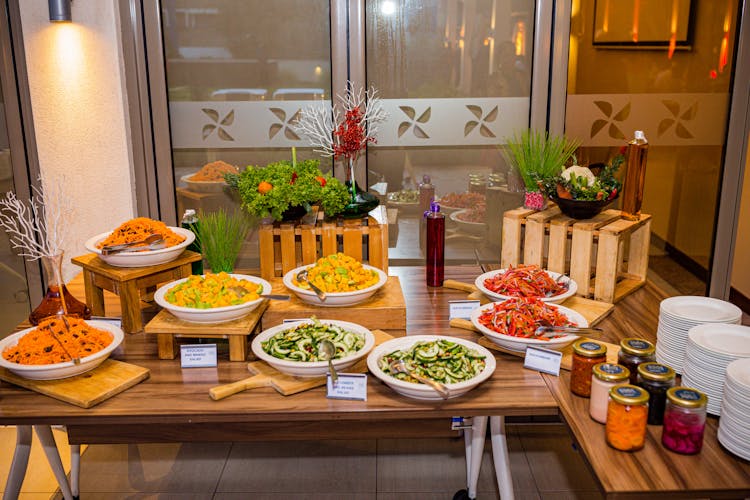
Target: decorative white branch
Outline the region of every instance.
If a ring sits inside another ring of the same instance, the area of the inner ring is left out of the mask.
[[[326,106],[308,106],[300,111],[298,119],[294,128],[296,133],[307,140],[310,145],[319,149],[313,149],[325,157],[330,157],[334,156],[334,130],[339,118],[338,110],[332,110]]]

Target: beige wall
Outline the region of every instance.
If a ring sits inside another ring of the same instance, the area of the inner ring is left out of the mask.
[[[731,285],[746,297],[750,298],[750,141],[748,141],[748,147],[747,162],[745,168],[739,219],[737,230],[737,236],[734,251],[734,256],[731,280]]]
[[[73,23],[53,24],[48,21],[48,0],[23,0],[20,4],[33,116],[41,171],[47,181],[59,183],[72,202],[73,212],[65,246],[67,258],[85,253],[84,242],[90,237],[110,229],[133,216],[135,206],[133,189],[131,152],[124,97],[124,89],[118,15],[115,0],[77,0],[72,3]],[[68,263],[64,275],[69,278],[81,269]]]

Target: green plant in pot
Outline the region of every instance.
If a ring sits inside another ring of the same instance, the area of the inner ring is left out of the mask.
[[[249,232],[253,226],[253,222],[247,214],[238,210],[228,214],[223,208],[217,211],[208,213],[201,212],[199,216],[200,223],[197,227],[196,234],[204,258],[213,273],[226,272],[230,273],[234,271],[234,267],[241,248]]]
[[[275,220],[284,220],[290,211],[297,212],[297,219],[306,213],[311,204],[318,204],[327,216],[334,216],[342,211],[349,199],[346,186],[329,174],[323,174],[319,168],[319,161],[311,159],[297,162],[281,161],[269,164],[264,167],[250,166],[238,174],[226,174],[225,178],[229,186],[237,190],[243,208],[252,215],[261,218],[270,216]]]
[[[524,201],[524,207],[539,210],[543,209],[546,203],[544,187],[546,182],[555,177],[562,171],[565,164],[581,143],[577,140],[570,140],[561,136],[555,136],[543,131],[528,129],[519,134],[515,133],[512,138],[508,140],[503,152],[504,156],[512,169],[516,170],[522,178],[525,186]]]

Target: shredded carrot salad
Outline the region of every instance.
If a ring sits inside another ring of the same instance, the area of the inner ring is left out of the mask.
[[[70,361],[75,357],[82,358],[100,351],[110,345],[113,340],[113,336],[110,332],[92,327],[83,320],[75,317],[65,316],[70,327],[69,331],[61,319],[54,317],[43,320],[35,329],[30,331],[20,338],[17,344],[4,350],[2,354],[5,359],[14,363],[26,365],[44,365]],[[66,348],[61,348],[60,343]]]
[[[541,340],[547,340],[554,337],[537,337],[535,331],[538,326],[577,326],[554,306],[541,301],[535,298],[512,298],[496,304],[478,317],[479,323],[491,330],[501,334],[526,338],[537,338]]]
[[[175,246],[183,242],[186,238],[175,233],[171,230],[162,222],[143,217],[132,219],[122,224],[109,235],[108,237],[97,244],[97,248],[108,246],[140,241],[152,234],[156,233],[161,234],[165,241],[167,247]]]
[[[206,164],[197,172],[188,178],[191,181],[216,182],[224,182],[224,174],[229,173],[239,174],[238,168],[223,161],[219,160]]]
[[[496,274],[488,278],[484,282],[484,286],[489,290],[496,293],[516,297],[552,297],[564,293],[567,289],[566,285],[557,282],[545,271],[536,265],[520,265],[517,267],[509,267],[505,272]]]

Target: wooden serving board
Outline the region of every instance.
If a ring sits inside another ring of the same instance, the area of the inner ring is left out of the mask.
[[[327,376],[309,378],[297,377],[281,373],[263,361],[256,361],[248,364],[248,369],[253,376],[233,383],[215,387],[210,389],[209,393],[212,399],[219,400],[245,390],[262,387],[273,387],[276,391],[285,396],[291,395],[325,385]],[[367,371],[366,357],[347,369],[346,373],[362,373]],[[376,346],[394,337],[380,330],[373,330]]]
[[[269,280],[273,289],[272,293],[289,294],[293,297],[288,301],[271,301],[261,320],[263,329],[281,324],[284,319],[308,318],[314,316],[320,319],[334,319],[356,323],[370,329],[406,330],[406,306],[399,278],[395,276],[389,276],[387,282],[370,298],[362,303],[351,306],[337,307],[313,306],[302,301],[284,286],[282,278],[273,278]]]
[[[150,371],[146,368],[107,358],[101,365],[92,370],[74,377],[56,380],[30,380],[14,374],[5,369],[0,369],[0,379],[68,403],[84,408],[89,408],[135,385],[149,377]]]

